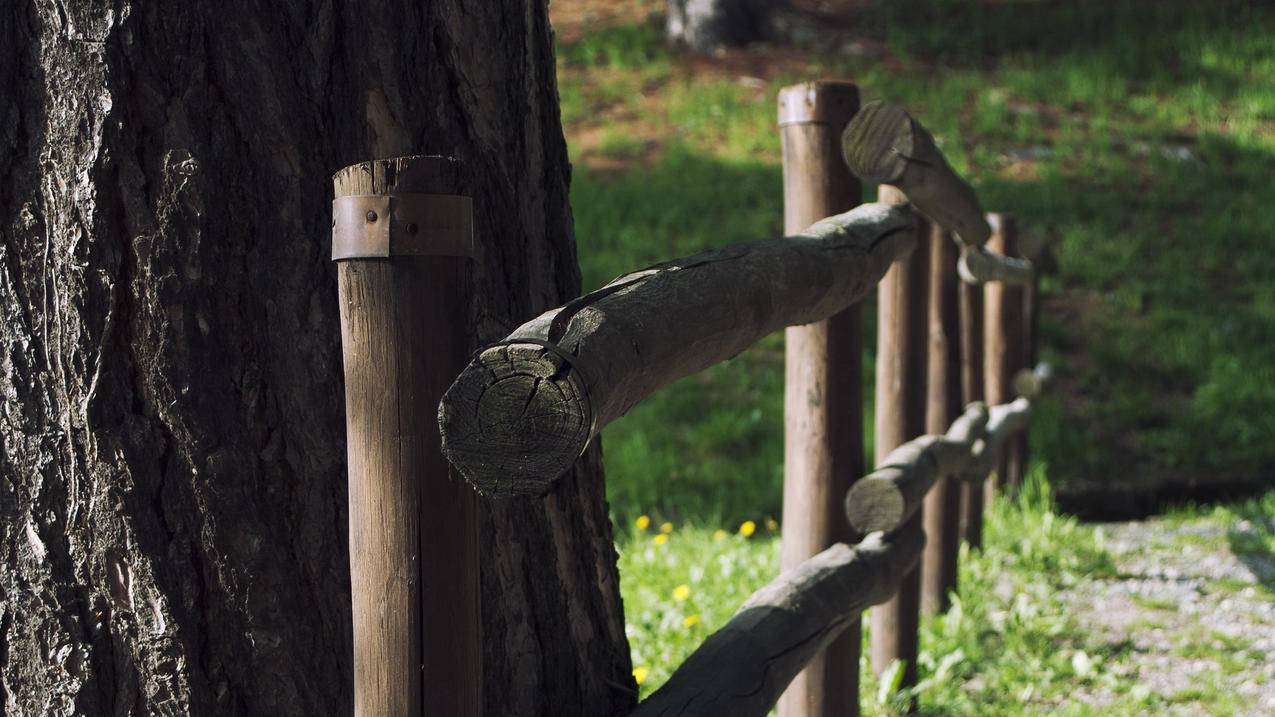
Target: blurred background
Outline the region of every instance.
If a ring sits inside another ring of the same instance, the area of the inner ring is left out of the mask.
[[[1236,644],[1247,623],[1208,627],[1188,645],[1140,645],[1125,634],[1136,621],[1168,618],[1126,596],[1131,616],[1114,626],[1080,628],[1068,622],[1065,600],[1099,599],[1076,586],[1091,580],[1115,584],[1133,559],[1156,567],[1156,549],[1180,556],[1189,544],[1220,560],[1216,578],[1253,598],[1258,622],[1272,604],[1275,498],[1240,499],[1275,488],[1275,258],[1270,237],[1275,226],[1275,12],[1265,3],[1218,2],[886,1],[698,3],[736,13],[725,25],[692,28],[696,3],[683,0],[552,0],[561,111],[573,163],[572,204],[585,291],[655,262],[734,242],[779,236],[783,220],[776,92],[785,85],[815,79],[850,79],[859,85],[863,101],[885,99],[904,105],[929,128],[956,169],[974,183],[987,210],[1016,214],[1024,241],[1050,244],[1059,268],[1043,284],[1042,355],[1059,369],[1057,386],[1032,419],[1030,487],[1014,505],[996,506],[984,554],[964,561],[963,585],[1010,596],[967,620],[1006,623],[1019,595],[1033,596],[1012,630],[990,637],[960,622],[927,626],[923,712],[1000,714],[996,695],[1007,695],[1004,714],[1035,713],[1045,706],[1130,712],[1181,704],[1188,714],[1263,714],[1262,661],[1275,659],[1275,645]],[[783,458],[783,336],[776,334],[745,354],[657,393],[603,433],[608,495],[617,527],[629,628],[639,680],[648,691],[750,592],[776,573]],[[1157,685],[1138,657],[1151,651],[1219,662],[1213,683],[1186,669],[1187,683]],[[879,710],[892,710],[889,684],[868,684]],[[1153,521],[1102,526],[1076,519],[1129,521],[1155,515]],[[874,370],[869,339],[863,379],[870,390]],[[1228,673],[1222,655],[1241,655],[1243,664]],[[1077,684],[1100,696],[1075,702]]]

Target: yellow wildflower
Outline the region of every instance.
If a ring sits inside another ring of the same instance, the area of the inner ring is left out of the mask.
[[[653,541],[654,545],[662,545],[668,542],[668,535],[662,533],[654,536]]]
[[[683,623],[684,627],[689,628],[699,623],[701,618],[699,614],[693,614],[684,618]]]
[[[645,515],[640,515],[635,521],[635,525],[638,530],[645,531],[649,527],[651,520],[649,516]]]
[[[757,527],[755,522],[751,520],[747,520],[742,523],[739,528],[739,534],[745,537],[749,537],[755,533]]]
[[[713,534],[713,539],[719,542],[726,539],[729,535],[726,531],[721,529],[717,529]]]
[[[767,518],[765,522],[766,528],[770,531],[776,531],[779,527],[777,521],[772,518]]]
[[[672,595],[675,601],[681,602],[687,600],[691,594],[691,590],[689,586],[685,584],[681,584],[674,588]]]
[[[665,522],[660,525],[659,529],[661,533],[667,534],[673,532],[674,528],[673,524],[670,522]]]
[[[635,682],[639,685],[643,684],[648,676],[649,670],[647,667],[640,666],[634,668],[632,672]]]

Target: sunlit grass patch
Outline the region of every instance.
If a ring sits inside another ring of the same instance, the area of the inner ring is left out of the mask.
[[[634,528],[619,535],[620,567],[628,636],[634,665],[643,677],[640,688],[645,695],[664,682],[674,669],[714,630],[723,626],[740,604],[753,592],[778,574],[778,535],[757,521],[745,521],[729,532],[715,527],[675,525],[667,532]]]

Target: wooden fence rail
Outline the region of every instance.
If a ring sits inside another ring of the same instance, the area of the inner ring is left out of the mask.
[[[971,405],[943,436],[927,435],[905,443],[886,457],[883,467],[853,485],[844,500],[853,527],[871,534],[857,545],[836,544],[776,578],[747,599],[727,625],[713,634],[676,670],[667,682],[632,713],[633,717],[682,714],[736,716],[765,715],[789,681],[815,655],[850,625],[856,625],[863,610],[888,600],[906,574],[917,565],[926,534],[909,517],[916,512],[928,488],[941,474],[972,478],[989,468],[1008,439],[1025,428],[1031,401],[1022,396],[1011,403],[988,408],[979,402]]]
[[[809,660],[848,627],[857,624],[864,609],[888,599],[905,573],[917,563],[925,539],[921,531],[916,530],[890,536],[875,534],[853,547],[840,542],[783,574],[751,596],[725,626],[709,637],[674,673],[665,684],[631,713],[635,717],[682,715],[734,717],[765,716],[789,681]]]
[[[753,595],[726,625],[709,637],[633,715],[763,715],[781,698],[782,717],[857,715],[858,626],[862,611],[875,604],[872,661],[878,672],[896,659],[905,661],[905,685],[915,679],[921,578],[918,566],[926,538],[921,507],[937,483],[947,492],[932,496],[930,539],[940,541],[924,563],[942,574],[926,583],[926,602],[936,611],[955,584],[955,543],[958,511],[968,540],[978,540],[982,492],[974,487],[1020,446],[1031,408],[1050,375],[1046,366],[1012,375],[1036,350],[1023,344],[1023,300],[1005,286],[1030,285],[1029,317],[1037,311],[1033,262],[1013,255],[1011,222],[983,211],[974,189],[950,167],[930,133],[902,109],[880,102],[857,108],[857,90],[847,83],[812,83],[785,89],[780,101],[785,160],[786,238],[729,246],[636,271],[524,324],[474,357],[443,396],[438,412],[442,452],[471,484],[488,496],[544,495],[604,427],[661,387],[732,357],[781,327],[789,330],[785,514],[785,572]],[[857,412],[861,339],[857,304],[880,282],[877,395],[877,470],[860,480],[862,427]],[[838,136],[845,165],[863,183],[880,184],[880,201],[814,221],[853,205],[859,189],[835,157]],[[932,380],[930,416],[926,433],[926,384]],[[818,658],[844,632],[844,647]],[[941,335],[927,352],[927,330]],[[853,546],[849,535],[870,534]]]
[[[662,386],[733,357],[777,329],[826,319],[866,296],[896,259],[909,254],[916,244],[913,213],[901,206],[869,204],[817,222],[795,237],[729,246],[631,273],[519,327],[505,339],[481,351],[447,391],[438,409],[444,454],[481,493],[498,496],[543,494],[572,464],[599,431]]]

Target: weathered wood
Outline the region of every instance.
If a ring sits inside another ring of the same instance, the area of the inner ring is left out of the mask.
[[[1007,442],[1025,430],[1030,416],[1031,404],[1027,398],[1019,398],[1007,404],[1003,404],[990,408],[985,435],[974,444],[972,457],[964,472],[956,474],[957,478],[976,485],[983,483],[987,475],[1000,461],[1003,456]]]
[[[842,499],[852,480],[864,474],[862,360],[862,319],[860,306],[852,305],[826,320],[788,328],[785,333],[785,445],[781,570],[791,569],[837,542],[852,543],[856,537],[843,520]],[[822,218],[843,212],[860,203],[861,187],[840,158],[838,143],[841,130],[858,109],[858,89],[849,82],[812,82],[783,88],[778,97],[783,156],[785,233],[796,234]],[[795,677],[777,704],[780,717],[852,717],[858,713],[858,675],[861,633],[858,624],[851,625]]]
[[[469,308],[467,259],[449,256],[394,256],[387,259],[351,259],[337,263],[346,388],[350,555],[354,657],[354,707],[357,715],[477,715],[481,712],[478,541],[475,493],[450,467],[441,454],[433,407],[467,358],[466,322]],[[457,193],[457,162],[439,157],[405,157],[355,164],[334,176],[335,196]],[[426,238],[438,242],[448,239],[436,230]]]
[[[919,529],[888,537],[874,534],[855,547],[838,543],[783,574],[752,595],[726,625],[712,635],[675,671],[668,681],[633,712],[632,717],[666,717],[670,715],[696,715],[700,717],[763,717],[791,679],[816,654],[849,627],[859,624],[861,611],[888,598],[903,575],[916,564],[925,539]]]
[[[929,346],[927,388],[928,395],[926,415],[927,433],[941,435],[962,412],[960,324],[958,293],[960,289],[956,265],[958,257],[956,246],[946,232],[936,225],[930,236]],[[927,544],[921,560],[921,608],[923,613],[932,614],[946,610],[949,593],[956,588],[959,547],[960,482],[941,474],[926,495],[923,512]]]
[[[893,265],[879,286],[877,372],[876,381],[875,452],[878,464],[892,449],[925,432],[927,307],[928,251],[915,251],[906,259]],[[917,632],[919,620],[919,571],[913,570],[904,577],[894,598],[873,610],[871,617],[871,660],[873,668],[879,675],[895,658],[905,663],[902,685],[914,685],[916,680]],[[897,188],[884,184],[879,191],[880,202],[902,204],[907,200]],[[903,530],[921,530],[921,520],[917,514]],[[924,222],[918,220],[920,236],[925,236]]]
[[[899,106],[878,101],[865,105],[847,125],[842,138],[843,155],[852,172],[866,183],[893,185],[902,191],[917,209],[934,221],[956,234],[963,246],[960,262],[962,274],[969,282],[999,281],[1021,283],[1032,278],[1031,262],[990,253],[983,248],[992,233],[974,189],[952,169],[926,129]]]
[[[480,353],[456,379],[438,409],[445,454],[480,491],[493,495],[541,495],[565,471],[601,429],[663,385],[730,358],[778,328],[825,319],[862,298],[881,279],[892,261],[912,250],[916,242],[910,212],[900,206],[869,204],[818,222],[796,237],[731,246],[663,264],[618,278],[607,286],[539,316]]]
[[[985,333],[984,356],[984,385],[986,400],[989,405],[1004,404],[1013,398],[1012,378],[1023,365],[1020,354],[1022,342],[1022,287],[1001,283],[988,283],[984,291],[984,325]],[[1004,214],[988,214],[988,220],[994,231],[988,246],[1000,254],[1011,255],[1017,254],[1017,226],[1012,216]],[[984,499],[987,503],[995,489],[1017,486],[1021,481],[1021,465],[1011,450],[1001,454],[993,476],[987,483]]]
[[[0,370],[0,542],[7,546],[0,575],[0,711],[10,715],[352,715],[353,707],[345,420],[336,268],[329,260],[332,172],[361,159],[424,152],[464,157],[461,184],[475,202],[474,298],[467,323],[470,352],[581,292],[568,192],[570,165],[558,110],[552,37],[546,3],[503,0],[459,4],[397,0],[361,4],[298,0],[269,5],[241,0],[148,3],[75,1],[62,3],[0,2]],[[485,507],[482,517],[485,714],[502,717],[592,717],[630,710],[636,699],[599,457],[592,449],[561,484],[562,500]]]
[[[983,299],[984,285],[962,282],[959,287],[960,307],[962,401],[967,404],[983,400],[983,328],[984,308]],[[981,547],[983,512],[983,487],[963,480],[960,485],[961,514],[960,519],[960,537],[973,548]]]
[[[942,477],[964,475],[972,461],[975,443],[983,438],[989,419],[989,411],[982,403],[974,403],[958,418],[943,435],[926,435],[912,440],[893,450],[881,461],[877,470],[855,483],[846,494],[844,504],[846,517],[851,526],[861,532],[894,531],[916,513],[934,484]]]

